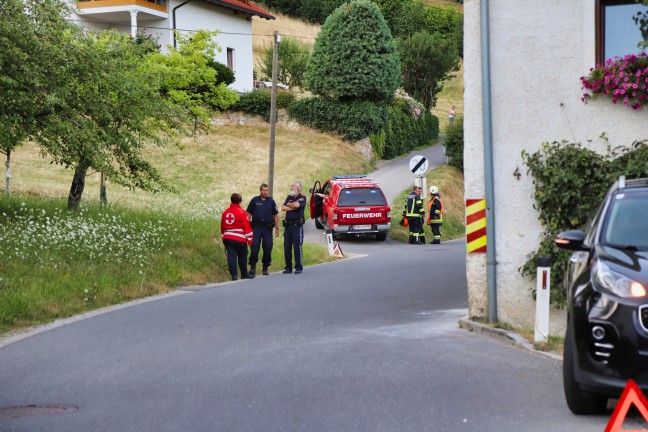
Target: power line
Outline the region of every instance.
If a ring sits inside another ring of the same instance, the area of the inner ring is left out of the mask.
[[[115,22],[103,21],[93,21],[77,19],[71,19],[70,21],[82,23],[102,25],[112,27],[122,27],[131,28],[131,24],[124,24]],[[271,34],[248,33],[232,32],[228,32],[218,31],[219,34],[236,35],[253,36],[270,37],[274,36]],[[142,26],[138,25],[137,28],[146,29],[165,30],[169,31],[174,29],[168,27],[148,26],[150,25]],[[199,31],[196,29],[181,29],[177,28],[174,30],[184,32],[192,32]],[[302,39],[310,39],[315,40],[316,38],[311,37],[299,36],[289,36]],[[292,29],[281,27],[290,30]]]

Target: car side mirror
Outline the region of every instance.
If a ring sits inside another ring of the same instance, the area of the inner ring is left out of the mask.
[[[554,241],[555,245],[562,249],[573,251],[577,251],[588,250],[583,245],[585,237],[585,233],[580,230],[571,230],[562,232],[555,237]]]

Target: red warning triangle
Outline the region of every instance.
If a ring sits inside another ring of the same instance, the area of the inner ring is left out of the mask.
[[[336,242],[334,246],[334,256],[340,258],[344,258],[344,255],[340,246],[339,243]]]
[[[604,432],[622,432],[621,428],[625,420],[631,405],[634,405],[639,411],[646,422],[648,422],[648,400],[634,381],[631,378],[627,383],[625,388],[617,404],[610,420]],[[640,432],[637,430],[632,431],[625,431],[628,432]]]

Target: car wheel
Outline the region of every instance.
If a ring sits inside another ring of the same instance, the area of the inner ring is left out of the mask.
[[[380,234],[376,234],[376,240],[379,241],[385,241],[387,237],[387,234],[383,233],[378,233]]]
[[[603,414],[606,410],[607,406],[607,397],[598,395],[594,395],[583,390],[580,385],[576,382],[574,373],[575,363],[575,349],[572,338],[571,330],[568,326],[565,336],[563,358],[563,374],[564,392],[567,404],[571,411],[575,414],[579,415],[583,414],[586,415]]]
[[[318,217],[317,217],[314,219],[315,223],[315,227],[320,230],[325,228],[321,223]]]

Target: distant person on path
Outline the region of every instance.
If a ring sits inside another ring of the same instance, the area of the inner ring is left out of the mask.
[[[303,232],[303,224],[305,223],[304,212],[306,205],[306,197],[301,193],[302,187],[300,181],[295,181],[290,185],[291,191],[282,206],[281,210],[286,212],[283,224],[285,228],[284,235],[284,248],[285,268],[282,274],[288,274],[292,273],[293,267],[292,263],[293,251],[295,263],[295,274],[300,274],[303,270],[302,254]]]
[[[409,225],[409,244],[424,244],[425,240],[425,236],[421,240],[421,234],[423,230],[423,223],[425,212],[421,195],[422,188],[416,185],[412,187],[412,191],[407,197],[403,216],[407,217]]]
[[[241,279],[252,279],[255,275],[249,275],[247,271],[247,265],[248,245],[251,245],[253,241],[253,232],[246,212],[241,208],[242,196],[236,192],[231,195],[231,203],[229,208],[225,210],[221,217],[221,230],[222,238],[227,254],[227,261],[232,280],[238,280],[237,267],[237,263],[241,273]]]
[[[430,226],[433,234],[433,240],[430,244],[440,244],[441,233],[440,232],[440,228],[443,224],[444,211],[438,188],[437,186],[430,186],[429,190],[431,197],[428,206],[428,218],[427,222]]]
[[[251,220],[251,224],[254,235],[250,254],[249,263],[250,267],[249,272],[252,275],[256,275],[256,267],[260,249],[263,248],[262,269],[263,275],[269,275],[268,269],[271,264],[273,244],[273,229],[275,238],[279,236],[279,223],[278,208],[276,203],[269,193],[269,186],[265,183],[260,186],[260,195],[253,198],[248,205],[246,210]]]
[[[456,116],[456,110],[455,105],[451,105],[449,112],[449,122],[451,125],[454,121]]]

